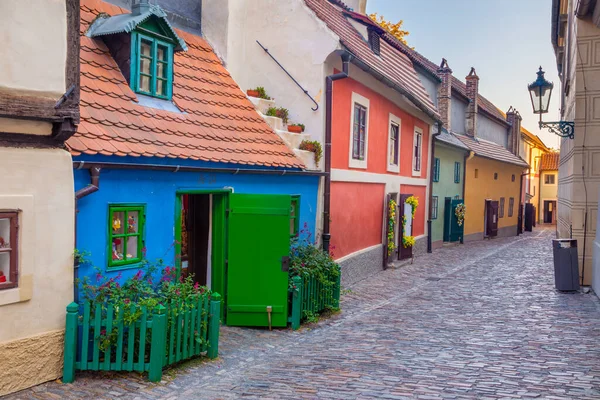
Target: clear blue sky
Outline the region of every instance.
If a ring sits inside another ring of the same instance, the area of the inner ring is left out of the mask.
[[[541,65],[546,72],[546,79],[555,83],[549,113],[542,118],[547,121],[559,121],[559,82],[553,50],[550,40],[551,8],[550,0],[375,0],[367,0],[367,12],[384,15],[387,20],[394,22],[403,19],[403,28],[411,33],[407,38],[409,45],[438,65],[442,58],[446,58],[456,77],[463,80],[473,65],[480,79],[479,92],[505,112],[511,105],[518,110],[523,118],[523,126],[541,138],[547,146],[558,148],[558,141],[555,135],[538,129],[538,116],[533,114],[526,86],[535,80],[537,69]]]

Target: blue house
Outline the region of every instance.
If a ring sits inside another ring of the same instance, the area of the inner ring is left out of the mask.
[[[81,63],[81,121],[76,134],[66,143],[72,153],[77,203],[76,249],[91,252],[90,262],[80,266],[77,272],[79,278],[95,276],[95,266],[109,276],[127,279],[138,271],[143,260],[164,260],[164,265],[176,267],[183,275],[193,274],[196,281],[223,295],[226,306],[226,320],[229,325],[268,325],[267,306],[272,306],[272,326],[287,325],[287,298],[288,278],[286,266],[291,237],[302,227],[314,234],[320,173],[306,170],[303,164],[264,120],[233,80],[207,42],[191,27],[174,28],[161,8],[143,1],[135,2],[131,13],[123,14],[121,8],[106,2],[82,0],[81,5]]]

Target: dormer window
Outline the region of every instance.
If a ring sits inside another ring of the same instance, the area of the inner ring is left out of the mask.
[[[368,30],[368,41],[371,49],[376,55],[380,55],[380,38],[379,33],[374,30],[370,28]]]
[[[99,16],[88,29],[87,36],[103,39],[120,69],[133,91],[137,93],[166,100],[170,100],[172,96],[174,53],[178,51],[187,51],[187,47],[183,39],[179,37],[168,21],[166,13],[157,5],[149,4],[148,0],[134,0],[131,13],[112,16]]]
[[[172,95],[173,67],[173,45],[134,31],[132,55],[132,84],[132,88],[139,93],[155,97],[166,99],[170,99]]]

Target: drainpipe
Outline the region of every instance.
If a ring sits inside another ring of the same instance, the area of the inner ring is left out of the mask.
[[[325,152],[325,168],[324,189],[324,201],[323,224],[323,250],[327,253],[329,253],[331,233],[330,232],[330,199],[331,177],[331,161],[332,121],[332,105],[333,83],[334,81],[347,78],[349,71],[349,63],[351,56],[348,52],[344,51],[341,55],[342,61],[342,72],[330,75],[326,77],[326,109]]]
[[[90,184],[83,188],[75,192],[75,219],[74,217],[75,225],[74,229],[75,233],[75,237],[74,248],[77,248],[77,215],[78,211],[77,208],[78,200],[99,190],[99,182],[101,167],[93,167],[89,169],[90,179]],[[79,299],[79,295],[78,288],[76,283],[78,280],[78,271],[79,265],[74,265],[74,302],[78,303]],[[78,169],[80,169],[84,166],[82,161]]]
[[[433,184],[433,180],[435,160],[435,137],[441,134],[443,124],[439,121],[437,124],[437,133],[433,134],[431,138],[431,143],[432,147],[430,163],[431,167],[429,183],[429,205],[427,225],[428,229],[427,246],[427,253],[432,253],[432,214]],[[438,206],[439,209],[439,203]]]
[[[463,203],[465,203],[466,178],[467,164],[468,161],[472,159],[475,155],[475,151],[470,151],[464,156],[463,169],[463,182],[462,195]],[[460,243],[463,244],[464,242],[464,221],[463,224],[463,235],[461,236]]]
[[[522,199],[523,191],[523,181],[526,176],[530,175],[530,172],[525,172],[521,174],[520,179],[520,187],[519,204],[519,208],[518,208],[521,219],[521,224],[518,223],[517,236],[522,233],[523,233],[524,229],[521,228],[524,224],[524,211],[525,213],[523,198]],[[521,209],[521,205],[523,205],[523,212],[521,215],[520,211]]]

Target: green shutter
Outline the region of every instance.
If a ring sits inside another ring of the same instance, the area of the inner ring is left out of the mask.
[[[269,195],[231,194],[229,201],[228,240],[227,305],[227,326],[269,326],[267,307],[272,307],[271,326],[284,328],[287,324],[288,304],[288,272],[282,269],[282,259],[289,256],[290,246],[290,217],[291,195]]]
[[[435,182],[439,182],[440,170],[440,160],[439,158],[435,158],[434,161],[434,174],[433,181]]]

